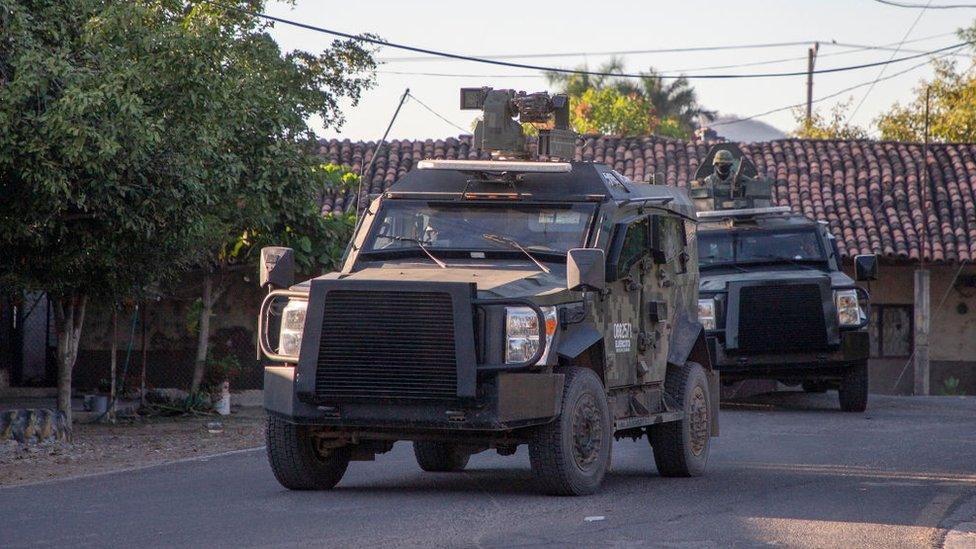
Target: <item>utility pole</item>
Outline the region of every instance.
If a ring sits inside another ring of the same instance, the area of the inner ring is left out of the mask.
[[[812,119],[813,85],[813,73],[815,66],[816,57],[819,49],[819,42],[815,42],[813,46],[808,49],[808,63],[807,72],[806,95],[806,125],[810,126]]]
[[[923,396],[930,394],[929,328],[930,318],[930,279],[929,272],[926,268],[926,254],[929,247],[928,212],[929,179],[928,166],[929,138],[929,109],[930,87],[927,85],[925,92],[924,131],[921,183],[921,210],[923,218],[922,228],[920,267],[915,273],[914,282],[915,301],[914,312],[914,395]]]

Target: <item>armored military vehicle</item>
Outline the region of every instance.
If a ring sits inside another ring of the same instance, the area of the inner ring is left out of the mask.
[[[483,110],[484,118],[475,133],[475,146],[492,153],[492,160],[425,160],[369,204],[340,271],[294,285],[292,251],[280,248],[263,249],[261,284],[271,288],[259,317],[260,352],[266,360],[264,387],[269,461],[279,483],[290,489],[329,489],[339,482],[350,460],[370,460],[400,441],[411,441],[420,468],[432,472],[462,471],[472,454],[490,449],[507,456],[527,444],[533,470],[544,492],[562,495],[590,494],[599,488],[609,465],[613,439],[648,437],[659,473],[668,476],[698,476],[706,466],[710,437],[717,433],[719,379],[709,365],[703,330],[697,319],[698,287],[695,210],[686,193],[676,188],[636,183],[601,164],[561,161],[575,154],[566,97],[479,88],[462,90],[462,108]],[[520,123],[542,124],[531,155]]]
[[[755,167],[734,144],[715,145],[697,173],[690,194],[699,211],[698,249],[701,278],[698,315],[706,330],[709,353],[714,367],[721,372],[723,384],[749,379],[772,379],[813,392],[837,389],[843,411],[865,411],[868,397],[868,293],[841,270],[841,258],[834,238],[826,225],[792,213],[789,207],[770,207],[770,182],[758,177]],[[873,255],[858,255],[854,260],[856,281],[874,280],[877,275],[877,258]]]

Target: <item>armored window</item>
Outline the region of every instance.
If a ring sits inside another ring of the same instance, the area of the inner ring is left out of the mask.
[[[628,226],[627,230],[620,253],[619,260],[618,276],[623,276],[629,271],[631,267],[643,258],[649,251],[649,227],[647,217],[635,222]]]
[[[686,250],[687,244],[687,235],[684,221],[675,217],[656,216],[654,224],[654,236],[653,240],[662,253],[664,262],[672,265],[676,274],[686,273],[689,256]]]

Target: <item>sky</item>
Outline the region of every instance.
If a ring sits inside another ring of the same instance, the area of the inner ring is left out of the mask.
[[[732,50],[629,54],[623,56],[627,71],[638,72],[652,66],[661,73],[708,74],[806,71],[808,46],[820,40],[817,70],[884,61],[959,43],[954,31],[976,20],[976,9],[903,9],[868,0],[610,1],[519,2],[496,0],[478,3],[421,1],[296,0],[295,5],[271,1],[266,10],[271,15],[354,34],[370,32],[390,42],[475,56],[527,54],[586,54],[514,60],[529,64],[570,68],[586,64],[592,70],[612,57],[603,52],[796,42],[804,44]],[[439,118],[413,99],[408,99],[392,127],[389,139],[422,139],[455,136],[468,129],[476,113],[459,110],[459,88],[487,86],[538,92],[551,89],[545,78],[535,71],[436,58],[415,59],[419,55],[385,46],[376,52],[379,65],[375,84],[356,106],[343,104],[346,123],[339,129],[322,127],[320,121],[311,121],[321,137],[379,140],[405,89],[444,119]],[[806,101],[806,76],[757,79],[692,80],[701,104],[709,109],[745,117]],[[896,101],[909,101],[919,80],[932,74],[927,65],[893,78],[854,90],[814,105],[826,112],[838,101],[864,102],[851,121],[873,130],[873,121]],[[814,99],[900,72],[926,61],[915,59],[880,67],[814,75]],[[277,23],[270,32],[284,50],[321,51],[333,41],[330,36]],[[795,127],[794,114],[788,110],[758,118],[787,132]],[[901,52],[857,49],[840,45],[896,46],[905,39]],[[722,69],[702,68],[768,61],[777,63]],[[959,3],[963,0],[931,0],[932,5]],[[968,57],[959,57],[959,62],[968,67]],[[905,0],[925,5],[927,0]]]

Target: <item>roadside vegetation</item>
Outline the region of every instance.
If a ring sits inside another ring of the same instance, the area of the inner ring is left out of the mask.
[[[87,311],[92,304],[130,304],[159,295],[189,272],[201,273],[200,344],[191,390],[199,390],[207,359],[211,308],[222,292],[221,275],[251,259],[255,248],[270,242],[295,246],[301,266],[310,272],[333,265],[341,252],[334,244],[350,232],[351,221],[340,214],[324,218],[316,205],[327,186],[351,182],[339,167],[321,167],[309,119],[316,118],[327,128],[343,124],[339,101],[355,104],[373,81],[373,51],[357,40],[335,41],[322,52],[282,52],[267,32],[268,24],[246,13],[263,11],[263,0],[241,0],[217,3],[170,0],[5,0],[0,6],[0,202],[0,288],[11,295],[45,291],[52,301],[57,332],[58,406],[70,418],[72,374]]]

